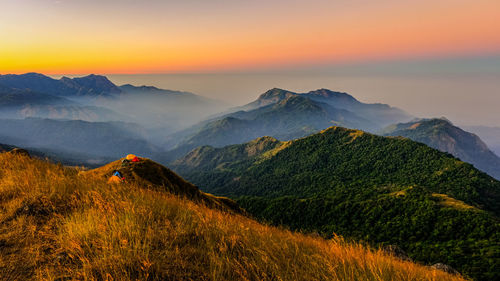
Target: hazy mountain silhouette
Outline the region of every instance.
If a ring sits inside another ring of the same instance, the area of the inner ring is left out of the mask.
[[[167,157],[171,160],[176,159],[197,146],[208,145],[219,147],[231,144],[243,143],[262,136],[271,136],[281,140],[287,140],[302,137],[334,125],[371,131],[377,130],[390,121],[411,119],[409,115],[398,109],[385,105],[361,103],[348,94],[322,89],[303,94],[299,94],[284,90],[275,88],[264,93],[255,101],[244,106],[232,110],[236,111],[202,123],[172,135],[166,146],[174,148]]]
[[[471,132],[479,136],[497,156],[500,156],[500,127],[482,126],[460,126],[466,130]]]
[[[49,77],[42,74],[34,73],[26,73],[28,74],[16,75],[11,74],[5,75],[0,75],[0,84],[13,88],[22,89],[27,89],[41,93],[45,93],[57,96],[68,97],[89,97],[108,96],[121,93],[120,89],[105,77],[98,75],[90,75],[79,78],[73,78],[63,77],[58,80]]]
[[[217,101],[202,97],[191,93],[161,89],[150,86],[139,86],[125,85],[118,87],[104,76],[92,75],[76,78],[63,77],[59,80],[37,73],[28,73],[20,75],[0,75],[0,118],[20,118],[31,117],[59,119],[81,120],[94,122],[121,121],[137,123],[150,130],[150,136],[158,142],[174,131],[188,127],[205,118],[226,108],[227,104]]]
[[[108,157],[116,158],[125,154],[134,153],[141,155],[150,156],[158,149],[146,141],[143,135],[145,132],[138,126],[133,124],[120,122],[89,122],[77,120],[57,120],[33,118],[28,118],[23,120],[5,119],[0,120],[0,142],[12,144],[23,147],[35,148],[39,150],[45,150],[63,154],[79,154],[89,158],[93,159],[97,156],[102,159]],[[88,159],[81,159],[83,163]]]

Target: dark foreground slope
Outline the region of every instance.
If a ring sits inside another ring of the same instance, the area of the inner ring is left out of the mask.
[[[244,216],[207,207],[194,201],[171,194],[164,189],[141,185],[140,181],[108,185],[99,173],[104,173],[110,167],[87,173],[23,156],[3,153],[0,158],[0,279],[5,280],[366,280],[400,280],[459,281],[463,279],[430,268],[396,259],[385,254],[337,239],[328,241],[263,225]],[[145,180],[153,183],[154,179],[148,176]],[[166,178],[173,176],[167,172]]]
[[[243,147],[233,146],[217,149],[206,147],[195,150],[175,163],[174,169],[206,191],[239,199],[238,202],[252,214],[275,224],[284,224],[296,229],[320,232],[327,236],[336,233],[356,239],[360,239],[376,244],[397,244],[410,253],[411,258],[428,263],[443,262],[449,264],[477,280],[490,280],[499,275],[498,266],[500,235],[499,215],[500,182],[452,156],[408,139],[382,137],[354,130],[333,127],[318,134],[301,139],[279,144],[271,139],[258,140],[274,144],[254,155],[248,155]],[[236,153],[240,156],[229,156]]]
[[[488,147],[477,135],[465,131],[460,128],[455,126],[449,121],[445,119],[425,119],[407,123],[401,123],[387,127],[384,131],[384,135],[391,136],[400,136],[407,137],[411,139],[428,145],[441,151],[447,152],[459,158],[464,161],[472,164],[479,169],[500,180],[500,158],[491,151]]]

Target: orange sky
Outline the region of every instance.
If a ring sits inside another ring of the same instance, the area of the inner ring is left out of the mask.
[[[356,0],[347,1],[315,0],[252,0],[217,0],[207,1],[195,0],[173,1],[150,0],[146,1],[128,0],[0,0],[0,73],[42,72],[48,74],[201,72],[275,68],[293,66],[355,62],[389,59],[500,54],[500,0],[463,0],[405,1],[383,0],[378,1]]]

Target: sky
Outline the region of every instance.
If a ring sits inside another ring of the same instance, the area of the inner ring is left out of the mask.
[[[32,71],[50,74],[74,74],[97,73],[105,74],[164,73],[196,73],[274,69],[404,59],[459,57],[500,54],[500,2],[496,0],[335,0],[181,0],[0,0],[0,73],[21,73]]]
[[[297,92],[306,92],[321,88],[325,88],[349,93],[360,101],[368,103],[384,103],[401,108],[414,116],[423,118],[446,117],[457,125],[483,125],[500,127],[500,55],[480,57],[371,62],[333,66],[271,71],[188,74],[116,74],[107,76],[116,84],[154,85],[163,88],[188,91],[214,98],[236,105],[241,105],[252,101],[267,90],[276,87]]]
[[[0,74],[38,72],[58,77],[65,75],[105,74],[118,84],[131,83],[153,85],[169,89],[190,91],[236,105],[249,102],[269,88],[278,87],[300,92],[323,88],[348,92],[362,101],[388,103],[421,117],[447,117],[458,124],[500,126],[500,34],[500,0],[235,0],[0,0]]]

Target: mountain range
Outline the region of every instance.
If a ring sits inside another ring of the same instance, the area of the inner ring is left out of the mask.
[[[255,101],[243,106],[230,109],[225,113],[194,124],[226,106],[213,100],[206,99],[191,93],[161,89],[151,86],[116,85],[104,76],[93,75],[77,78],[63,77],[57,80],[37,73],[29,73],[21,75],[0,75],[0,119],[38,118],[71,121],[79,120],[102,123],[120,121],[135,123],[134,138],[143,142],[146,147],[155,146],[155,158],[163,163],[174,161],[198,146],[209,145],[216,147],[244,143],[263,136],[271,136],[281,140],[289,140],[306,136],[333,125],[390,135],[399,134],[427,144],[433,147],[452,154],[497,178],[499,173],[498,157],[488,152],[482,141],[473,137],[464,138],[468,133],[463,131],[452,137],[448,132],[460,130],[457,126],[453,131],[446,126],[433,126],[434,130],[423,131],[426,126],[406,132],[391,132],[405,124],[411,126],[414,122],[406,123],[413,117],[401,110],[382,104],[365,104],[346,93],[322,89],[301,93],[275,88],[260,95]],[[65,156],[78,154],[76,159],[72,157],[71,161],[88,158],[81,148],[89,147],[81,141],[76,147],[71,147],[71,151],[64,151]],[[3,142],[18,144],[16,135],[5,131],[0,135]],[[39,139],[31,142],[22,141],[19,145],[39,147]],[[63,147],[55,143],[44,143],[44,149]],[[495,136],[484,135],[494,145]],[[102,157],[116,157],[116,154],[106,153]],[[441,136],[438,145],[436,135]],[[61,139],[66,143],[74,143],[65,139]],[[74,123],[78,128],[82,123]],[[151,156],[149,149],[145,154]],[[23,121],[28,124],[33,121]],[[416,131],[418,136],[413,136]]]
[[[326,89],[321,89],[305,93],[296,93],[289,91],[275,88],[264,93],[255,101],[239,108],[234,108],[232,112],[202,123],[172,135],[166,145],[173,148],[169,155],[170,160],[178,158],[197,146],[208,145],[219,147],[231,144],[243,143],[262,136],[272,136],[281,140],[288,140],[303,137],[334,125],[371,131],[376,131],[387,125],[398,121],[409,120],[411,116],[399,109],[381,104],[367,104],[359,102],[353,97],[345,93],[331,91]]]
[[[49,153],[53,153],[69,160],[78,160],[83,164],[97,164],[102,163],[110,158],[116,158],[124,154],[131,153],[148,156],[151,156],[159,150],[146,141],[142,136],[145,133],[141,131],[140,127],[134,124],[121,122],[91,122],[76,120],[57,120],[34,118],[28,118],[26,119],[3,119],[0,123],[0,142],[10,144],[14,144],[17,146],[31,148]]]
[[[465,131],[460,128],[453,125],[449,120],[441,118],[442,119],[424,119],[406,123],[400,123],[387,127],[382,133],[387,136],[403,136],[422,143],[442,151],[447,152],[459,158],[463,161],[473,164],[477,168],[500,180],[500,158],[488,148],[488,146],[476,135]]]
[[[423,144],[402,137],[383,137],[356,130],[332,127],[314,135],[295,140],[282,142],[270,137],[264,137],[242,145],[234,145],[221,148],[199,147],[170,166],[205,191],[233,198],[254,216],[278,225],[283,224],[295,229],[319,232],[328,237],[333,233],[379,245],[398,244],[415,260],[430,263],[441,260],[477,280],[491,280],[500,273],[495,266],[499,240],[500,226],[498,222],[500,191],[500,182],[449,154],[438,151]]]
[[[117,86],[104,76],[94,74],[83,77],[54,79],[38,73],[29,73],[20,75],[0,75],[0,118],[18,118],[33,117],[59,119],[81,120],[94,122],[117,121],[135,122],[147,128],[159,129],[157,123],[162,123],[161,131],[163,131],[162,138],[166,134],[193,124],[212,114],[219,112],[227,105],[223,103],[185,92],[166,90],[148,86],[135,86],[129,85]]]
[[[40,93],[44,93],[56,96],[72,98],[83,97],[91,97],[110,96],[120,94],[121,90],[104,76],[96,75],[89,75],[84,77],[74,78],[63,77],[59,80],[37,73],[27,73],[20,75],[9,74],[5,75],[0,75],[0,84],[12,88],[24,90],[26,89]]]

